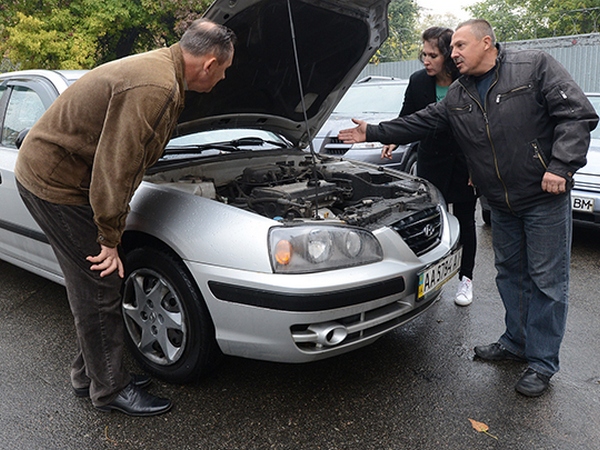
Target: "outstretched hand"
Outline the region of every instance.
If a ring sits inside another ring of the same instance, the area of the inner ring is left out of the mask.
[[[358,125],[354,128],[341,130],[338,135],[338,139],[347,144],[351,144],[358,143],[366,141],[366,136],[367,122],[360,120],[356,119],[352,119],[353,124],[354,123]]]
[[[89,256],[85,259],[94,264],[89,268],[92,270],[101,271],[100,277],[104,277],[112,273],[116,270],[118,270],[119,277],[124,278],[124,266],[119,256],[117,248],[112,248],[101,245],[101,252],[95,256]]]

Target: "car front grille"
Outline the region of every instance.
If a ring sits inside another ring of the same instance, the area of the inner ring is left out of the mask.
[[[345,144],[339,139],[336,137],[329,137],[325,139],[321,152],[323,154],[329,155],[342,156],[350,149],[351,145]]]
[[[435,207],[431,207],[417,212],[398,221],[391,226],[402,237],[405,242],[418,257],[433,248],[440,243],[442,231],[442,220],[439,208]]]
[[[398,301],[360,313],[338,319],[333,322],[328,322],[321,327],[317,324],[298,324],[291,327],[292,338],[297,348],[307,353],[320,353],[377,337],[407,322],[423,312],[431,306],[439,296],[441,290],[428,298],[418,306],[414,307],[409,303]],[[334,330],[334,326],[344,331],[343,337],[338,340],[332,339],[336,342],[328,342],[328,336],[319,336],[318,328]]]

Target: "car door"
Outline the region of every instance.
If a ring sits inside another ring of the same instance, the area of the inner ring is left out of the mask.
[[[21,77],[17,79],[5,79],[0,86],[0,233],[0,258],[46,277],[60,281],[60,269],[46,238],[23,204],[17,190],[14,174],[14,169],[18,153],[16,142],[20,132],[33,126],[58,95],[56,90],[49,81],[38,77],[25,78]]]

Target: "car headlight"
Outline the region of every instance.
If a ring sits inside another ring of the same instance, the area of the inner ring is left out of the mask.
[[[352,145],[350,149],[355,150],[381,150],[383,146],[383,144],[378,142],[363,142],[361,143],[356,143]]]
[[[303,224],[299,225],[274,227],[269,230],[269,249],[273,270],[277,273],[305,273],[322,271],[367,264],[383,260],[383,254],[380,244],[372,234],[365,230],[345,226],[327,225]]]

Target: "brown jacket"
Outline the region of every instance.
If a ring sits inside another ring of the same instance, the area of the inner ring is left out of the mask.
[[[183,107],[184,99],[184,70],[183,55],[178,43],[170,47],[132,56],[105,64],[87,73],[61,94],[29,132],[20,150],[15,170],[17,180],[33,194],[52,203],[74,205],[90,204],[94,213],[94,220],[98,228],[98,243],[114,248],[120,241],[129,209],[129,203],[147,168],[157,161],[170,137]]]

